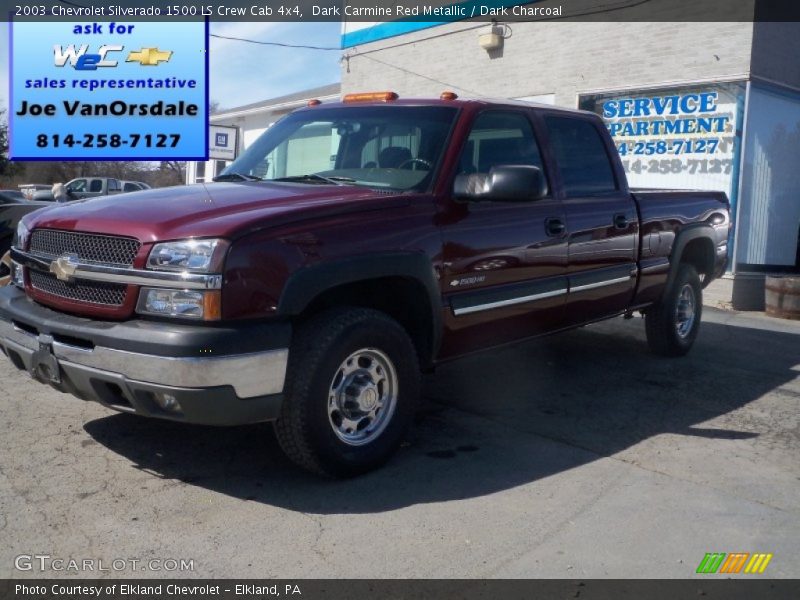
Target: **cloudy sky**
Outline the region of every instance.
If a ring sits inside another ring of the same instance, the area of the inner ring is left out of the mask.
[[[263,46],[212,37],[210,41],[210,97],[225,109],[335,82],[340,79],[339,59],[342,52]],[[211,34],[273,42],[331,47],[339,47],[340,23],[285,23],[263,22],[212,23]],[[0,24],[0,106],[8,106],[8,22]]]

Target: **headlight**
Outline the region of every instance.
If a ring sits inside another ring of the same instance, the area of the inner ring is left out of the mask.
[[[185,290],[154,288],[143,288],[140,292],[139,300],[137,306],[137,313],[144,314],[169,317],[176,317],[209,321],[219,320],[221,316],[220,290],[207,291]]]
[[[148,269],[160,270],[201,272],[209,272],[220,270],[226,244],[223,240],[215,239],[201,239],[199,240],[184,240],[172,242],[160,243],[155,245],[148,256],[147,265]]]
[[[17,225],[16,231],[13,238],[12,246],[21,250],[25,250],[26,248],[30,232],[29,230],[21,220]]]
[[[13,284],[22,289],[24,289],[24,274],[23,267],[13,261],[11,264],[11,272],[12,280]]]

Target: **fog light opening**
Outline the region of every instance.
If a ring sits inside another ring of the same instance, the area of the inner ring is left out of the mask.
[[[156,404],[163,410],[170,413],[176,414],[181,412],[182,408],[174,394],[163,392],[156,392],[153,394]]]

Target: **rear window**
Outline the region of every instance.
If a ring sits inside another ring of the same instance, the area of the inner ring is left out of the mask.
[[[546,116],[545,120],[549,135],[551,147],[559,168],[566,196],[596,195],[612,192],[618,189],[609,157],[601,135],[597,128],[589,120],[554,116]]]

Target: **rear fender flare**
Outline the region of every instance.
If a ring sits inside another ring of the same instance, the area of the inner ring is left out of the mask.
[[[677,275],[679,265],[680,265],[683,253],[688,244],[693,241],[699,239],[708,239],[713,251],[714,247],[714,230],[710,225],[703,223],[697,223],[688,225],[681,230],[674,241],[669,258],[670,262],[670,269],[668,278],[662,296],[671,288]]]

